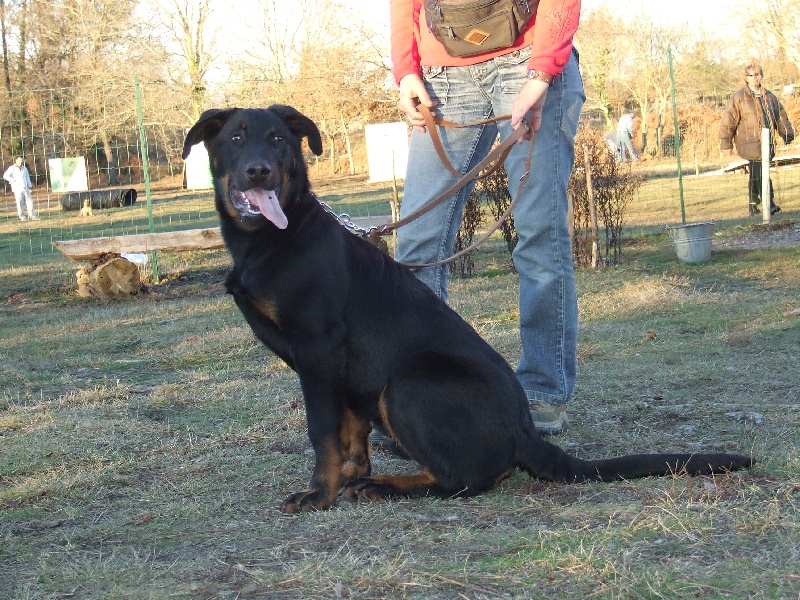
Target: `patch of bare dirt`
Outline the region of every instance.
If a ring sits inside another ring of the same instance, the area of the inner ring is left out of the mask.
[[[800,225],[792,219],[766,225],[758,224],[741,228],[741,235],[736,234],[728,235],[721,239],[714,239],[714,247],[719,248],[735,248],[752,249],[790,247],[800,246]]]

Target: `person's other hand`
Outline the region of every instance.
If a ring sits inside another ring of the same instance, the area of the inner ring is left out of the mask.
[[[546,82],[537,80],[529,80],[520,92],[512,104],[511,121],[512,128],[517,129],[520,125],[524,117],[530,112],[531,116],[531,127],[534,132],[538,131],[541,126],[542,112],[549,86]],[[524,139],[530,139],[528,134],[519,140],[520,142]]]
[[[426,131],[423,115],[417,109],[418,104],[422,104],[431,109],[438,104],[431,99],[419,74],[410,74],[403,77],[400,82],[400,98],[398,102],[398,106],[406,116],[409,124],[421,132]]]

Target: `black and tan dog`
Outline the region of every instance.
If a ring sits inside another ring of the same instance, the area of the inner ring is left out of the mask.
[[[433,495],[442,497],[475,495],[489,489],[519,468],[538,478],[562,482],[607,481],[685,471],[696,474],[718,473],[750,466],[751,457],[731,454],[663,454],[633,455],[601,460],[579,460],[540,438],[531,419],[527,399],[510,366],[475,331],[410,272],[365,241],[351,234],[323,209],[311,191],[300,143],[305,136],[313,153],[322,154],[320,133],[312,121],[291,107],[276,105],[266,109],[208,110],[186,135],[184,158],[193,144],[204,142],[209,153],[222,234],[234,261],[226,285],[257,337],[297,373],[304,394],[309,436],[317,459],[308,489],[288,495],[280,509],[290,513],[330,507],[341,490],[351,498]],[[368,437],[372,422],[379,423],[422,468],[415,476],[371,476]]]

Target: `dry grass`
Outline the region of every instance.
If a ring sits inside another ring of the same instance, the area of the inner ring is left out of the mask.
[[[164,256],[164,283],[129,302],[101,303],[76,299],[65,284],[44,290],[65,268],[59,264],[0,274],[3,290],[10,290],[0,310],[0,598],[498,598],[797,598],[800,593],[800,454],[797,344],[800,247],[718,250],[709,264],[678,265],[664,231],[630,241],[621,266],[578,273],[581,319],[579,388],[570,408],[571,428],[553,441],[582,457],[664,449],[752,451],[760,461],[754,471],[716,478],[675,477],[609,484],[553,485],[516,475],[492,492],[470,500],[410,500],[339,505],[325,512],[288,518],[276,509],[285,495],[306,485],[312,466],[299,387],[293,373],[261,348],[220,286],[228,262],[223,252]],[[498,240],[480,252],[477,277],[453,281],[452,304],[513,363],[517,360],[515,281]],[[408,471],[413,466],[376,452],[376,472]],[[738,225],[722,228],[719,236],[732,240],[743,231]]]

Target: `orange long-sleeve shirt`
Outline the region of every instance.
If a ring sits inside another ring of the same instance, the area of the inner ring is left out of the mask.
[[[581,4],[581,0],[540,0],[537,11],[527,28],[511,47],[473,56],[460,58],[450,56],[428,28],[425,22],[423,0],[390,0],[391,50],[394,77],[397,83],[406,75],[420,72],[421,66],[462,66],[476,64],[528,46],[532,48],[529,68],[559,76],[569,59],[573,37],[578,27]]]

